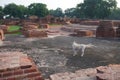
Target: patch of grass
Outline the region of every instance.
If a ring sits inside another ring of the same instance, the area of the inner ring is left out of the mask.
[[[16,31],[20,29],[20,26],[10,26],[8,30],[9,32]]]
[[[18,30],[20,30],[20,26],[11,26],[8,28],[8,32],[14,32],[11,34],[20,34],[22,33]],[[15,33],[15,31],[16,31],[16,32]]]

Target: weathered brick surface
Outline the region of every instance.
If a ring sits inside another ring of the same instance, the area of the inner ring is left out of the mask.
[[[37,29],[39,27],[35,25],[26,25],[23,27],[22,28],[23,31],[28,30]]]
[[[50,76],[51,80],[120,80],[120,65],[109,65],[107,66],[102,66],[95,68],[82,69],[80,70],[75,71],[75,73],[70,72],[60,73],[55,74],[51,75]]]
[[[116,37],[120,37],[120,24],[116,30]]]
[[[97,79],[98,80],[120,80],[120,65],[110,65],[108,66],[104,67],[106,66],[99,67],[97,68],[98,74],[96,75]]]
[[[39,28],[44,29],[49,29],[49,25],[47,24],[40,24]]]
[[[43,79],[40,72],[38,70],[32,59],[27,56],[27,55],[20,52],[7,52],[5,53],[0,53],[0,80],[43,80]],[[24,63],[24,65],[22,64],[21,66],[21,63]],[[15,65],[13,64],[17,64],[17,66]],[[25,67],[28,66],[29,63],[29,67]],[[12,68],[11,66],[12,64]],[[22,68],[23,67],[25,68]]]
[[[2,29],[0,29],[0,40],[4,40],[5,38],[4,33]]]
[[[70,72],[60,73],[54,74],[50,76],[51,80],[96,80],[96,75],[95,77],[96,71],[97,70],[90,68],[89,69],[85,69],[79,70],[74,73]]]
[[[7,33],[8,31],[9,26],[5,25],[0,25],[0,29],[2,29],[4,33]]]
[[[47,37],[47,32],[45,30],[35,29],[33,30],[29,30],[24,32],[25,37]]]
[[[84,37],[82,36],[92,37],[93,36],[93,32],[89,30],[78,30],[77,32],[77,36]]]
[[[116,33],[114,27],[113,26],[113,22],[111,21],[100,21],[98,28],[96,30],[96,37],[100,37],[111,38],[116,37]]]

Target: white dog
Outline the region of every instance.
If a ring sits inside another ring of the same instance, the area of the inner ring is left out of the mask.
[[[86,44],[88,45],[84,44],[79,44],[74,41],[72,45],[73,50],[74,52],[73,56],[77,55],[77,53],[81,48],[81,53],[82,51],[81,58],[84,54],[85,48],[97,47],[91,44]]]

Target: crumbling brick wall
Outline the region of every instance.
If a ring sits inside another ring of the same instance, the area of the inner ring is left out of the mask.
[[[36,29],[32,29],[34,30],[26,30],[28,31],[24,32],[24,36],[27,37],[47,37],[47,32],[44,30]]]
[[[0,25],[0,29],[2,29],[4,33],[7,33],[8,31],[9,26],[5,25]]]
[[[27,56],[27,55],[20,52],[1,52],[0,55],[0,64],[1,62],[0,71],[0,80],[44,80],[42,77],[42,76],[37,67],[31,58]]]
[[[1,28],[0,30],[0,40],[4,40],[5,39],[3,30]]]
[[[100,21],[99,25],[96,30],[96,37],[100,37],[111,38],[116,37],[116,33],[114,27],[113,26],[113,22],[111,21]]]

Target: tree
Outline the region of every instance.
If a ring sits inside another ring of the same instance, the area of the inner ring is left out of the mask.
[[[65,10],[65,15],[69,16],[67,17],[72,17],[76,16],[76,12],[75,14],[76,8],[69,8]]]
[[[27,8],[26,7],[22,5],[18,5],[18,10],[19,12],[18,17],[21,18],[25,18],[29,13]]]
[[[46,4],[38,3],[33,3],[29,5],[28,8],[30,15],[35,15],[39,17],[44,17],[48,14],[48,10]]]
[[[49,14],[54,16],[57,17],[63,17],[64,16],[63,11],[61,8],[56,8],[58,9],[54,10],[53,9],[49,11]]]
[[[120,8],[116,8],[118,9],[114,9],[111,14],[108,18],[109,19],[120,20]]]
[[[16,4],[12,3],[9,4],[5,6],[3,12],[4,10],[5,15],[9,15],[10,18],[17,18],[19,13],[20,13],[19,8]]]
[[[84,0],[84,3],[81,3],[77,5],[77,8],[82,11],[85,17],[88,18],[101,18],[102,19],[109,16],[110,15],[112,10],[116,8],[116,4],[117,4],[116,0]]]
[[[0,19],[4,19],[3,18],[4,15],[2,6],[0,6]]]

